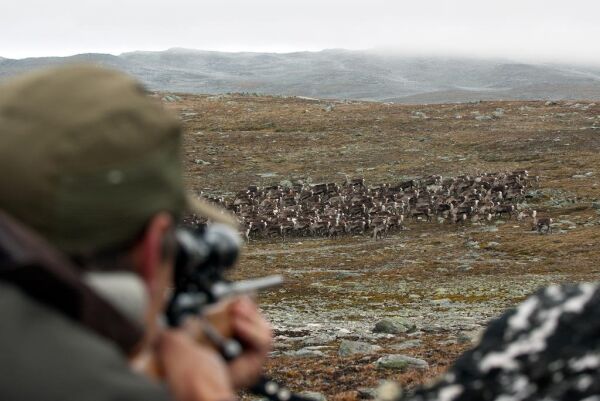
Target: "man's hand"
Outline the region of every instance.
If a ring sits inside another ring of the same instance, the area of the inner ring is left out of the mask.
[[[211,348],[199,344],[185,332],[181,330],[166,330],[160,335],[157,346],[156,353],[163,371],[168,387],[177,401],[228,401],[236,399],[228,368],[225,362],[219,354]]]
[[[229,363],[229,369],[230,375],[233,385],[236,389],[242,389],[250,387],[257,381],[261,374],[265,363],[272,348],[273,337],[271,326],[259,311],[254,301],[247,297],[241,297],[233,302],[229,309],[233,333],[236,338],[241,341],[244,347],[244,351],[240,356]]]

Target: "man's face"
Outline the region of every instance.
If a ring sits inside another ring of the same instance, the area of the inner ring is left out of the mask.
[[[145,284],[148,296],[148,304],[146,310],[146,343],[149,344],[153,342],[161,326],[161,317],[165,310],[174,284],[175,247],[176,247],[173,234],[174,226],[173,218],[168,213],[159,213],[151,219],[144,234],[136,248],[137,269]]]

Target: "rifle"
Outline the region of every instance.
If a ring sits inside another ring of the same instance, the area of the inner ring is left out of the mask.
[[[204,336],[203,340],[208,342],[218,349],[226,360],[233,360],[243,352],[243,345],[233,337],[225,313],[226,309],[218,307],[227,300],[240,295],[247,294],[281,285],[284,279],[280,274],[253,279],[232,282],[225,279],[225,273],[232,268],[238,258],[242,242],[237,232],[224,224],[213,224],[192,230],[181,228],[176,231],[178,247],[175,266],[175,287],[167,307],[166,314],[167,323],[173,327],[179,327],[190,316],[203,316],[202,332]],[[266,397],[271,401],[308,401],[305,397],[295,394],[269,378],[262,376],[250,390],[254,394]]]

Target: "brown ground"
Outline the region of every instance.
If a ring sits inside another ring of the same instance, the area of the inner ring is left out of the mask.
[[[531,221],[460,226],[413,222],[406,231],[377,242],[365,237],[348,237],[335,240],[305,238],[288,241],[260,241],[249,244],[235,277],[249,277],[277,273],[286,274],[287,286],[263,294],[260,303],[273,322],[277,336],[276,351],[268,366],[269,372],[295,389],[321,391],[331,399],[355,399],[358,387],[373,387],[382,379],[392,379],[409,386],[422,383],[444,371],[472,343],[456,340],[466,335],[474,338],[488,320],[517,303],[541,285],[571,281],[596,280],[600,277],[600,220],[591,203],[600,197],[598,178],[600,171],[600,107],[582,101],[547,105],[543,102],[487,102],[476,104],[413,106],[358,102],[323,102],[290,98],[242,96],[202,96],[180,95],[181,101],[166,104],[182,116],[185,123],[186,180],[190,188],[210,194],[231,194],[251,184],[268,184],[283,181],[342,182],[345,176],[364,176],[368,184],[399,181],[406,178],[437,174],[445,176],[523,169],[541,177],[541,188],[526,202],[541,215],[550,215],[558,222],[552,235],[540,235],[530,232]],[[424,359],[431,365],[428,371],[389,372],[375,369],[372,362],[384,354],[401,353]],[[378,319],[388,316],[403,316],[417,324],[417,334],[373,338],[370,329]],[[305,346],[293,337],[308,338],[316,334],[329,335],[342,328],[346,333],[322,342],[324,358],[301,358],[284,353]],[[384,346],[377,354],[340,359],[336,352],[341,337],[364,340]],[[417,348],[393,352],[391,345],[409,337],[423,340]],[[475,115],[489,115],[498,108],[504,109],[503,115],[486,121],[476,121]]]

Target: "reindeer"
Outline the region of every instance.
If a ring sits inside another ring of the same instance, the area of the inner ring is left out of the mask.
[[[532,229],[536,229],[538,233],[542,234],[544,227],[545,227],[545,234],[552,233],[552,227],[553,219],[551,218],[541,218],[536,220]]]
[[[514,205],[511,204],[507,205],[508,204],[500,205],[502,204],[495,206],[495,210],[496,216],[502,217],[502,214],[506,214],[508,215],[508,219],[510,220],[515,209]]]
[[[430,222],[431,220],[431,210],[428,208],[418,208],[420,209],[413,210],[409,212],[410,217],[414,219],[412,220],[417,220],[418,218],[422,216],[426,217],[427,221]]]

